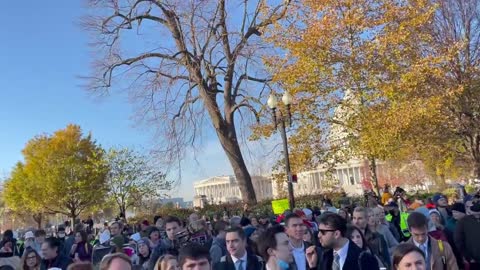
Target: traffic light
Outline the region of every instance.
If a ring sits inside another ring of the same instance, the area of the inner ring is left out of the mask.
[[[291,179],[292,177],[292,183],[297,183],[298,181],[297,175],[296,174],[292,174]]]

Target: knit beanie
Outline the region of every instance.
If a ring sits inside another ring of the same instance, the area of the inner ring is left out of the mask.
[[[125,240],[124,239],[122,235],[118,235],[116,236],[111,239],[111,243],[118,248],[122,249]]]
[[[432,215],[434,213],[441,217],[442,217],[442,216],[438,210],[436,209],[432,209],[429,211],[429,215]]]
[[[446,199],[446,198],[443,194],[439,193],[437,195],[436,193],[433,197],[433,203],[438,204],[438,200],[442,199],[442,198]]]

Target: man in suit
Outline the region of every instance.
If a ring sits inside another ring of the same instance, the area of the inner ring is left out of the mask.
[[[263,270],[263,259],[260,257],[253,254],[249,254],[246,249],[247,245],[246,235],[242,228],[238,227],[234,227],[227,230],[225,238],[226,242],[227,249],[229,253],[228,255],[222,257],[219,262],[214,265],[214,270]]]
[[[285,218],[285,224],[286,232],[289,237],[291,248],[292,246],[293,261],[290,265],[290,269],[295,270],[301,270],[316,269],[321,266],[315,261],[314,265],[310,267],[311,261],[310,263],[307,257],[307,251],[315,250],[315,254],[321,254],[321,249],[315,247],[310,243],[303,241],[303,237],[307,229],[305,224],[302,218],[298,215],[294,213],[290,213]]]
[[[322,263],[322,269],[343,270],[359,270],[359,257],[362,251],[358,246],[345,237],[347,226],[346,220],[339,215],[334,213],[325,213],[320,217],[319,224],[319,232],[318,237],[321,244],[324,249]],[[307,253],[307,257],[313,256]]]
[[[415,245],[421,249],[425,254],[427,269],[430,270],[441,270],[445,269],[452,270],[459,270],[456,259],[451,247],[448,242],[432,238],[428,233],[428,220],[423,213],[416,212],[412,212],[407,219],[408,226],[412,237],[407,242]]]

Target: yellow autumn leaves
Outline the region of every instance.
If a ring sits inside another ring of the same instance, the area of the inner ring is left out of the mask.
[[[469,27],[457,24],[445,27],[451,18],[457,16],[454,11],[447,14],[443,9],[448,7],[448,0],[307,0],[294,3],[286,20],[266,33],[266,39],[284,53],[283,57],[276,55],[265,56],[265,61],[274,74],[274,80],[284,89],[295,95],[296,103],[293,107],[297,121],[290,138],[294,170],[301,170],[316,166],[337,149],[333,149],[329,143],[327,134],[333,124],[341,125],[349,135],[350,154],[381,159],[409,159],[413,157],[421,159],[436,173],[445,176],[447,167],[452,168],[452,160],[467,161],[471,164],[480,163],[480,157],[469,154],[480,149],[468,149],[465,136],[459,135],[458,103],[475,102],[464,97],[464,87],[475,82],[472,76],[459,83],[452,70],[455,65],[464,65],[465,58],[460,58],[458,54],[479,44],[469,44],[466,49],[465,38],[447,40],[456,27]],[[340,120],[334,118],[335,108],[340,106],[350,109],[348,116]],[[347,100],[343,99],[347,90],[353,97]],[[479,110],[473,106],[467,106],[469,110]],[[467,129],[475,137],[476,130]],[[467,125],[475,126],[471,120]],[[465,69],[464,74],[472,72]]]

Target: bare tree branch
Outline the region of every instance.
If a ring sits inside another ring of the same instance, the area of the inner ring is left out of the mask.
[[[89,17],[96,22],[86,22],[88,29],[92,30],[98,39],[97,45],[105,58],[96,65],[95,75],[90,77],[92,90],[107,90],[118,80],[132,82],[126,90],[134,100],[139,101],[139,116],[149,123],[154,123],[159,133],[163,138],[157,151],[166,162],[179,161],[184,157],[186,147],[195,147],[203,128],[208,122],[212,125],[240,183],[243,198],[248,201],[255,201],[251,180],[240,150],[233,114],[241,108],[246,108],[253,113],[258,121],[258,113],[262,106],[259,100],[269,80],[266,71],[257,73],[251,69],[263,70],[263,64],[258,53],[260,41],[254,39],[266,27],[282,19],[291,1],[285,0],[276,6],[270,7],[262,1],[240,1],[243,6],[241,13],[235,13],[237,6],[230,8],[225,0],[207,2],[168,0],[163,1],[149,0],[97,0],[92,4],[101,8],[100,15]],[[119,47],[122,40],[138,42],[145,40],[146,47],[152,43],[155,49],[138,52],[134,47],[129,50]],[[238,14],[243,17],[239,18],[241,23],[233,23],[229,18]],[[247,88],[241,88],[248,81],[254,82],[259,85]],[[137,37],[126,34],[134,28],[137,28]],[[105,10],[110,11],[109,15],[105,17]],[[218,95],[223,96],[223,100],[218,100]],[[208,115],[210,121],[204,121]]]

